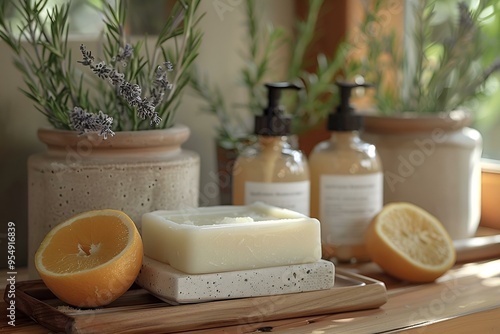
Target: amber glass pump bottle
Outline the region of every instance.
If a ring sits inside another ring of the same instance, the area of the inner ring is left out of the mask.
[[[358,137],[363,125],[363,119],[361,115],[356,114],[349,102],[352,89],[359,86],[367,86],[353,83],[337,82],[341,96],[341,102],[336,111],[330,114],[328,120],[328,128],[331,133],[331,138],[318,144],[311,153],[309,160],[311,171],[311,216],[320,219],[321,225],[323,258],[334,258],[343,262],[352,262],[369,260],[364,245],[364,234],[367,226],[373,217],[381,208],[383,204],[383,179],[381,162],[373,145],[364,142]]]
[[[289,209],[306,215],[310,213],[309,202],[310,191],[309,170],[305,155],[290,144],[288,137],[291,133],[291,119],[285,115],[284,108],[279,104],[282,89],[301,89],[297,85],[285,82],[269,83],[265,85],[268,90],[268,105],[261,116],[255,117],[255,133],[258,137],[257,143],[244,149],[237,158],[233,170],[233,205],[244,205],[259,201],[272,205]]]

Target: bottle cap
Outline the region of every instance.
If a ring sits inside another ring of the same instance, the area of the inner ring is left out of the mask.
[[[355,131],[363,128],[363,116],[355,114],[355,110],[350,104],[350,99],[353,88],[360,87],[372,87],[371,84],[364,83],[360,84],[347,82],[337,81],[336,83],[339,88],[340,94],[340,103],[335,113],[330,113],[328,120],[328,130],[333,131]]]
[[[280,105],[281,91],[284,89],[291,89],[298,90],[302,88],[296,84],[287,82],[279,82],[275,83],[266,83],[265,86],[268,90],[268,106],[263,111],[263,115],[255,117],[255,133],[259,135],[268,136],[283,136],[291,133],[291,118],[285,115],[285,109]]]

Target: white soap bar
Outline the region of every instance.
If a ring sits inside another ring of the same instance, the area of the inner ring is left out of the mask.
[[[191,274],[213,273],[316,262],[321,258],[320,221],[295,212],[259,203],[247,206],[225,206],[205,207],[181,211],[157,211],[145,214],[142,218],[142,236],[145,255],[161,262],[169,264],[175,269]]]
[[[143,262],[141,270],[136,280],[137,284],[164,301],[182,303],[192,303],[226,299],[274,295],[320,290],[329,289],[334,286],[334,276],[335,270],[332,262],[321,260],[314,263],[229,272],[194,275],[186,274],[177,270],[166,264],[156,261],[145,256]]]

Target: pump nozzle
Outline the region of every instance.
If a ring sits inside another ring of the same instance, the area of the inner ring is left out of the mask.
[[[340,104],[337,111],[344,112],[348,112],[352,110],[353,109],[351,105],[350,104],[350,100],[352,92],[353,89],[359,87],[372,87],[372,85],[368,83],[364,83],[346,82],[337,80],[335,84],[339,87],[340,93],[340,100],[341,98]]]
[[[269,115],[271,113],[275,110],[280,109],[280,105],[279,104],[281,96],[281,91],[284,89],[292,89],[299,90],[302,88],[294,83],[284,82],[279,82],[275,83],[266,83],[265,86],[268,90],[268,107],[264,110],[265,114]]]
[[[275,83],[266,83],[265,86],[268,90],[268,105],[263,111],[263,116],[256,116],[255,121],[255,133],[260,135],[271,136],[277,136],[288,135],[291,131],[291,119],[284,115],[284,109],[280,105],[281,91],[284,89],[289,89],[300,90],[302,87],[294,83],[286,82],[279,82]]]
[[[339,87],[340,99],[340,103],[337,108],[335,113],[329,114],[328,125],[328,129],[332,131],[351,131],[360,130],[363,126],[363,119],[361,115],[357,115],[354,113],[354,109],[350,104],[351,93],[354,88],[361,87],[372,87],[373,85],[366,83],[345,82],[341,81],[336,81],[337,86]]]

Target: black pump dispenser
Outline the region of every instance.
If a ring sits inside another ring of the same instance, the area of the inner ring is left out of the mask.
[[[363,116],[355,114],[354,108],[350,104],[350,99],[353,88],[360,87],[370,87],[373,85],[364,83],[362,84],[338,81],[336,83],[339,88],[341,101],[335,112],[330,114],[328,118],[328,130],[333,131],[356,131],[363,128]]]
[[[263,115],[255,117],[255,133],[259,135],[268,136],[284,136],[291,133],[291,118],[284,114],[284,108],[279,105],[281,94],[281,90],[286,89],[292,89],[299,90],[302,88],[294,83],[284,82],[278,82],[276,83],[266,83],[265,86],[268,90],[268,106],[263,110]]]

